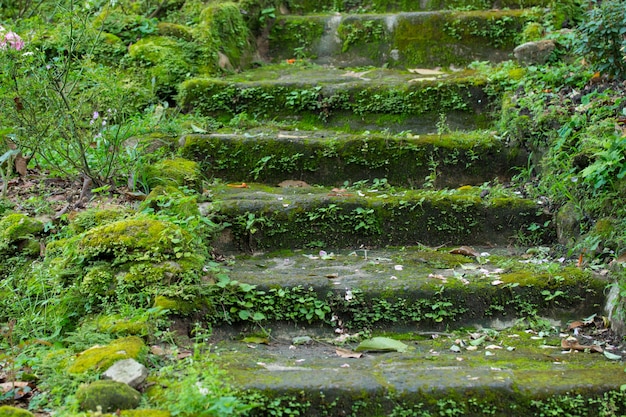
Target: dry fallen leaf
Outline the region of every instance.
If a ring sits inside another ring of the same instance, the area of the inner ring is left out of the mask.
[[[589,350],[591,352],[595,352],[602,353],[603,349],[597,345],[581,345],[576,338],[572,337],[567,338],[561,341],[561,347],[564,349],[571,349],[581,351]]]
[[[279,183],[278,186],[282,188],[288,188],[292,187],[301,188],[306,188],[310,187],[310,185],[304,181],[298,180],[286,180]]]
[[[450,251],[451,254],[458,254],[470,257],[479,257],[480,253],[468,246],[461,246]]]
[[[568,325],[568,330],[571,330],[576,328],[583,327],[585,324],[581,321],[574,321]]]
[[[346,358],[361,358],[364,354],[359,352],[354,352],[350,350],[340,348],[336,348],[336,353],[339,357]]]

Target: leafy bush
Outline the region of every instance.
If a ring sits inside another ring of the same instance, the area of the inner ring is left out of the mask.
[[[587,56],[591,64],[599,71],[622,79],[626,78],[626,5],[623,0],[604,0],[588,12],[586,18],[579,27],[582,35],[579,52]]]

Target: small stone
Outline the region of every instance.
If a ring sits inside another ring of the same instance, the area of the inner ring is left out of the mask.
[[[514,50],[514,56],[520,63],[528,65],[537,64],[542,64],[546,63],[550,55],[555,48],[555,43],[551,40],[540,40],[542,41],[528,42],[518,46]]]
[[[133,359],[124,359],[116,362],[102,374],[102,378],[124,383],[136,389],[142,382],[144,382],[148,375],[148,371],[145,366]]]

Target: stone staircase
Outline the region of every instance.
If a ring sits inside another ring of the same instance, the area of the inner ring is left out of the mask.
[[[255,286],[278,300],[284,295],[301,308],[299,312],[286,311],[277,303],[231,307],[233,325],[214,328],[213,351],[241,388],[252,390],[281,404],[284,415],[331,416],[441,416],[618,415],[625,410],[618,389],[626,380],[623,365],[609,355],[622,355],[599,337],[605,330],[606,278],[576,266],[576,260],[552,258],[549,247],[555,244],[556,229],[546,202],[527,199],[523,189],[508,186],[513,176],[526,168],[528,153],[508,145],[489,128],[500,100],[498,89],[465,65],[475,60],[499,61],[510,58],[517,36],[543,3],[501,2],[497,4],[446,2],[343,2],[341,13],[329,13],[338,3],[328,1],[281,8],[281,14],[261,29],[260,52],[270,63],[218,78],[191,79],[182,84],[179,97],[185,109],[214,117],[226,126],[218,131],[182,137],[183,156],[199,162],[205,175],[214,180],[202,209],[230,224],[213,244],[217,252],[233,257],[227,268],[230,279]],[[359,342],[374,336],[400,341],[407,349],[374,349],[360,352]],[[256,314],[256,322],[236,320]]]

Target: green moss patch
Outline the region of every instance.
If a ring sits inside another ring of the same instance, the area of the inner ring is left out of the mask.
[[[92,371],[103,371],[112,365],[117,361],[123,359],[140,359],[141,355],[145,353],[145,346],[143,342],[140,338],[134,336],[130,336],[125,338],[115,340],[106,346],[95,346],[81,353],[69,367],[68,372],[77,374]]]

